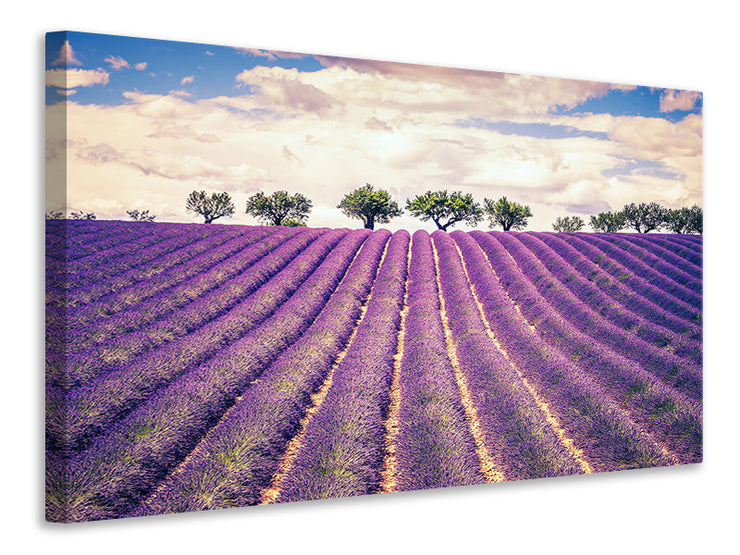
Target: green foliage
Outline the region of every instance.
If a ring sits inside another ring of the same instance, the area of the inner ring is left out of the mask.
[[[264,225],[283,226],[304,226],[312,207],[312,202],[300,193],[290,195],[284,190],[274,192],[268,196],[261,192],[254,195],[247,200],[246,213],[258,218]]]
[[[208,224],[212,223],[215,219],[226,216],[230,217],[234,214],[235,207],[230,197],[227,192],[215,193],[208,197],[204,191],[194,191],[187,197],[186,206],[186,211],[195,213],[204,217],[204,223]]]
[[[555,223],[552,224],[554,231],[559,232],[579,232],[585,225],[583,219],[577,216],[567,216],[563,218],[557,216]]]
[[[140,211],[137,209],[126,211],[132,221],[145,221],[150,222],[155,220],[156,216],[152,214],[149,214],[149,210]]]
[[[375,223],[388,223],[390,219],[401,215],[402,211],[396,202],[391,200],[388,192],[381,189],[375,190],[372,185],[368,184],[364,186],[356,189],[344,196],[337,208],[341,209],[343,213],[349,217],[361,220],[365,228],[373,230]]]
[[[590,225],[594,230],[596,232],[605,232],[614,233],[619,231],[624,228],[626,224],[624,214],[621,212],[607,212],[603,213],[600,213],[596,216],[590,216]]]
[[[654,202],[649,203],[631,204],[625,206],[622,211],[627,226],[634,228],[639,233],[647,233],[653,230],[658,230],[665,225],[667,209]]]
[[[524,229],[528,224],[527,219],[533,216],[529,207],[515,202],[510,201],[504,196],[495,202],[489,199],[484,199],[484,209],[489,218],[490,227],[501,225],[504,231],[517,230]]]
[[[291,227],[307,227],[306,223],[302,221],[290,219],[285,219],[287,220],[283,220],[282,226]]]
[[[670,232],[680,234],[702,234],[703,230],[703,209],[694,204],[691,208],[684,207],[672,210],[667,210],[664,222],[666,227]]]
[[[475,227],[483,218],[483,212],[479,204],[475,203],[471,194],[464,195],[460,192],[449,193],[445,190],[441,191],[428,191],[421,195],[416,196],[413,200],[407,200],[406,207],[414,217],[418,217],[423,221],[432,220],[440,230],[446,231],[448,227],[460,222],[464,222]]]
[[[50,220],[57,220],[64,219],[64,215],[62,211],[60,210],[53,210],[45,213],[45,219]]]
[[[70,219],[81,220],[95,220],[96,216],[93,212],[74,211],[70,213]]]

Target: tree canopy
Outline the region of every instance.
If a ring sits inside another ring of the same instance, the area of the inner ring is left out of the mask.
[[[149,210],[139,211],[138,209],[128,210],[127,213],[132,221],[145,221],[149,222],[153,221],[157,217],[153,214],[149,214]]]
[[[304,225],[312,208],[312,202],[300,193],[290,195],[284,190],[279,190],[268,196],[260,191],[247,200],[246,213],[258,218],[263,224],[276,226],[297,225]]]
[[[596,232],[607,232],[612,233],[617,232],[625,227],[626,224],[623,212],[603,212],[605,213],[600,213],[596,216],[590,216],[590,225],[594,230]]]
[[[400,216],[403,212],[395,201],[391,200],[389,193],[387,191],[380,189],[375,190],[372,185],[367,184],[346,194],[337,207],[342,210],[343,213],[349,217],[361,220],[365,228],[373,230],[375,223],[388,223],[392,217]]]
[[[93,212],[74,211],[70,213],[70,219],[81,220],[95,220],[96,216]]]
[[[701,207],[694,205],[690,208],[684,207],[677,209],[667,211],[664,223],[668,230],[673,233],[682,234],[686,233],[691,234],[702,234],[703,230],[703,211]]]
[[[664,225],[667,215],[667,209],[655,202],[643,203],[625,205],[622,211],[627,226],[633,228],[639,233],[647,233],[653,230],[658,230]]]
[[[515,202],[510,201],[504,196],[495,202],[490,199],[484,198],[484,210],[488,215],[491,228],[501,224],[504,231],[517,230],[524,229],[528,224],[527,219],[533,216],[529,207]]]
[[[217,193],[213,193],[210,197],[206,195],[205,191],[194,191],[187,197],[186,206],[186,211],[195,213],[204,217],[204,223],[209,224],[221,217],[231,217],[235,211],[235,207],[228,193],[227,192]]]
[[[423,221],[432,220],[440,230],[447,232],[447,228],[459,222],[464,222],[475,227],[483,218],[483,210],[474,200],[471,193],[464,195],[460,192],[449,193],[445,190],[440,191],[429,191],[417,196],[412,200],[407,200],[406,207],[414,217],[418,217]]]
[[[583,219],[578,216],[566,216],[565,218],[557,217],[555,223],[552,224],[554,231],[559,232],[579,232],[585,225]]]

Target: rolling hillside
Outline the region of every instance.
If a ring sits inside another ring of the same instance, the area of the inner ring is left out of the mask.
[[[47,363],[46,372],[47,520],[67,522],[123,517],[693,463],[702,461],[702,247],[701,236],[522,232],[404,232],[92,221],[47,221]]]

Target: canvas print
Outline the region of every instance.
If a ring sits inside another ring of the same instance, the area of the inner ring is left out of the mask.
[[[702,94],[695,91],[579,80],[74,32],[52,32],[46,36],[46,519],[57,523],[90,521],[690,464],[702,461]]]

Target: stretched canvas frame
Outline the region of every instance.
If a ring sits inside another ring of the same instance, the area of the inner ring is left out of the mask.
[[[59,31],[47,35],[47,520],[71,522],[694,463],[702,459],[702,391],[701,94],[696,92]],[[284,190],[281,221],[268,201]],[[356,207],[371,200],[377,211],[370,214]]]

